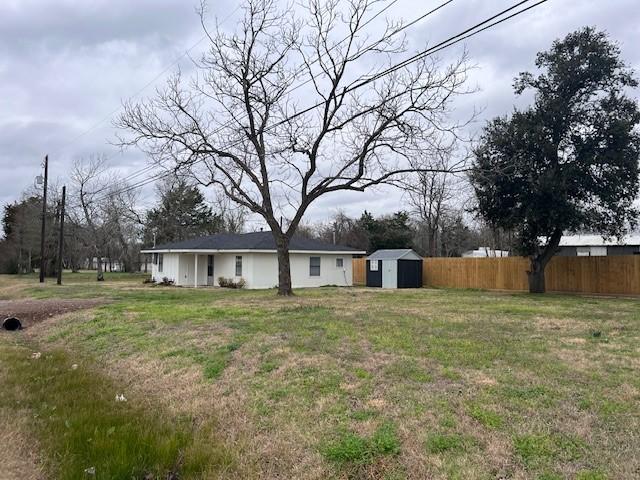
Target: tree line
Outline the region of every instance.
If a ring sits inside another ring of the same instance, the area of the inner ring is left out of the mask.
[[[169,176],[156,186],[157,203],[145,211],[140,205],[139,193],[127,187],[126,182],[114,175],[110,175],[104,159],[96,156],[75,162],[70,174],[71,183],[67,196],[64,231],[63,268],[72,270],[95,269],[97,281],[103,280],[105,271],[137,272],[145,269],[147,258],[139,252],[144,247],[222,232],[238,232],[244,229],[246,210],[236,208],[223,198],[208,202],[197,185],[190,179],[174,175]],[[2,221],[4,234],[0,242],[0,273],[30,273],[40,266],[40,247],[42,211],[42,193],[30,188],[24,192],[22,199],[4,206]],[[45,276],[56,276],[60,214],[59,188],[54,185],[49,188],[46,211],[45,256]]]

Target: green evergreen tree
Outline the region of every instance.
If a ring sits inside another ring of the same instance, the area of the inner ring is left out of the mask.
[[[508,118],[496,118],[488,124],[477,149],[471,179],[478,201],[478,211],[492,226],[514,231],[517,236],[521,253],[530,256],[529,286],[531,292],[545,292],[544,269],[557,250],[563,233],[587,230],[610,236],[620,235],[636,223],[637,211],[632,205],[638,194],[638,161],[640,153],[640,137],[636,128],[640,121],[637,102],[627,96],[629,89],[638,85],[633,75],[621,59],[619,47],[608,39],[606,34],[585,27],[554,43],[549,51],[539,53],[536,62],[540,74],[523,73],[516,79],[515,90],[518,95],[529,89],[535,91],[535,100],[532,106],[522,111],[516,111]]]
[[[161,191],[159,204],[147,212],[144,233],[144,245],[153,245],[155,234],[155,241],[157,245],[170,242],[180,241],[200,236],[218,233],[224,229],[224,221],[221,215],[213,213],[212,209],[206,204],[204,197],[198,188],[181,177],[170,181]]]

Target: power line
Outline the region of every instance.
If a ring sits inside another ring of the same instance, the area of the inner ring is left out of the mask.
[[[524,13],[548,1],[549,0],[541,0],[536,3],[496,21],[491,23],[494,20],[532,0],[523,0],[510,7],[459,33],[419,53],[348,88],[339,95],[343,96],[367,85],[377,80],[398,70],[456,44]],[[323,102],[319,102],[280,121],[267,128],[272,129],[313,110],[323,105]],[[161,178],[169,174],[162,172],[161,173],[138,183],[124,188],[122,192],[130,191],[140,188]],[[205,159],[195,160],[194,164],[202,161]],[[234,143],[226,147],[228,148],[234,146]]]
[[[455,0],[447,0],[442,4],[416,19],[409,24],[405,25],[379,40],[357,54],[361,55],[372,49],[373,45],[377,45],[381,42],[386,40],[406,29],[423,19],[439,10]],[[400,0],[393,0],[369,19],[357,28],[354,32],[355,34],[367,26],[398,2]],[[133,172],[127,177],[130,179],[137,177],[154,169],[155,165],[152,164]],[[308,66],[302,65],[292,73],[286,81],[290,81],[303,72]],[[316,78],[313,75],[304,82],[297,85],[287,92],[290,93],[306,85]],[[330,52],[351,38],[351,35],[348,35],[330,48],[327,53]],[[222,125],[212,132],[212,134],[218,133],[226,127],[230,126],[234,122],[230,121]],[[311,66],[320,61],[325,55],[321,55],[308,65]],[[206,33],[201,41],[209,36]],[[107,160],[113,158],[113,156],[105,158]],[[244,118],[245,116],[240,117],[240,119]]]
[[[522,0],[514,5],[455,35],[442,42],[411,57],[371,77],[366,79],[344,91],[341,95],[341,97],[376,80],[429,56],[489,29],[508,20],[524,13],[548,1],[549,0],[541,0],[534,4],[516,12],[500,20],[490,23],[491,21],[496,19],[530,1],[531,0]],[[313,110],[323,105],[323,102],[319,102],[280,121],[268,128],[272,129]],[[137,184],[126,187],[123,191],[128,191],[143,187],[169,174],[165,172],[162,172]],[[205,160],[201,159],[194,162],[194,164]],[[234,146],[234,143],[226,147],[228,148]]]
[[[376,46],[418,23],[453,2],[455,0],[447,0],[434,8],[419,16],[410,22],[401,26],[394,30],[384,37],[371,43],[370,45],[362,49],[354,54],[358,57],[374,49]],[[386,11],[396,4],[399,0],[394,0],[357,28],[354,32],[355,34],[367,26]],[[301,73],[307,68],[319,62],[325,55],[321,55],[308,65],[302,65],[291,74],[287,81],[291,80]],[[130,179],[139,176],[154,169],[155,165],[153,164],[136,171],[127,177]],[[286,93],[291,93],[315,80],[317,77],[311,74],[310,78],[290,89]],[[138,188],[153,182],[165,175],[170,175],[166,172],[141,181]],[[349,35],[344,38],[335,44],[328,50],[327,54],[351,38],[353,35]],[[212,134],[219,133],[225,128],[232,125],[233,121],[231,120],[215,129]],[[243,119],[246,115],[239,117]]]

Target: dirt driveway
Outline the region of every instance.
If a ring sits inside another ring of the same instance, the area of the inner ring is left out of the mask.
[[[23,328],[27,328],[42,321],[46,320],[54,316],[69,313],[75,311],[92,308],[105,303],[103,299],[56,299],[38,300],[30,299],[28,300],[18,300],[0,301],[0,324],[6,317],[15,317],[19,319]]]

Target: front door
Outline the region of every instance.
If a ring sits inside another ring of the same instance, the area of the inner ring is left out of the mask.
[[[212,286],[214,285],[214,256],[212,255],[208,255],[207,266],[207,285]]]

